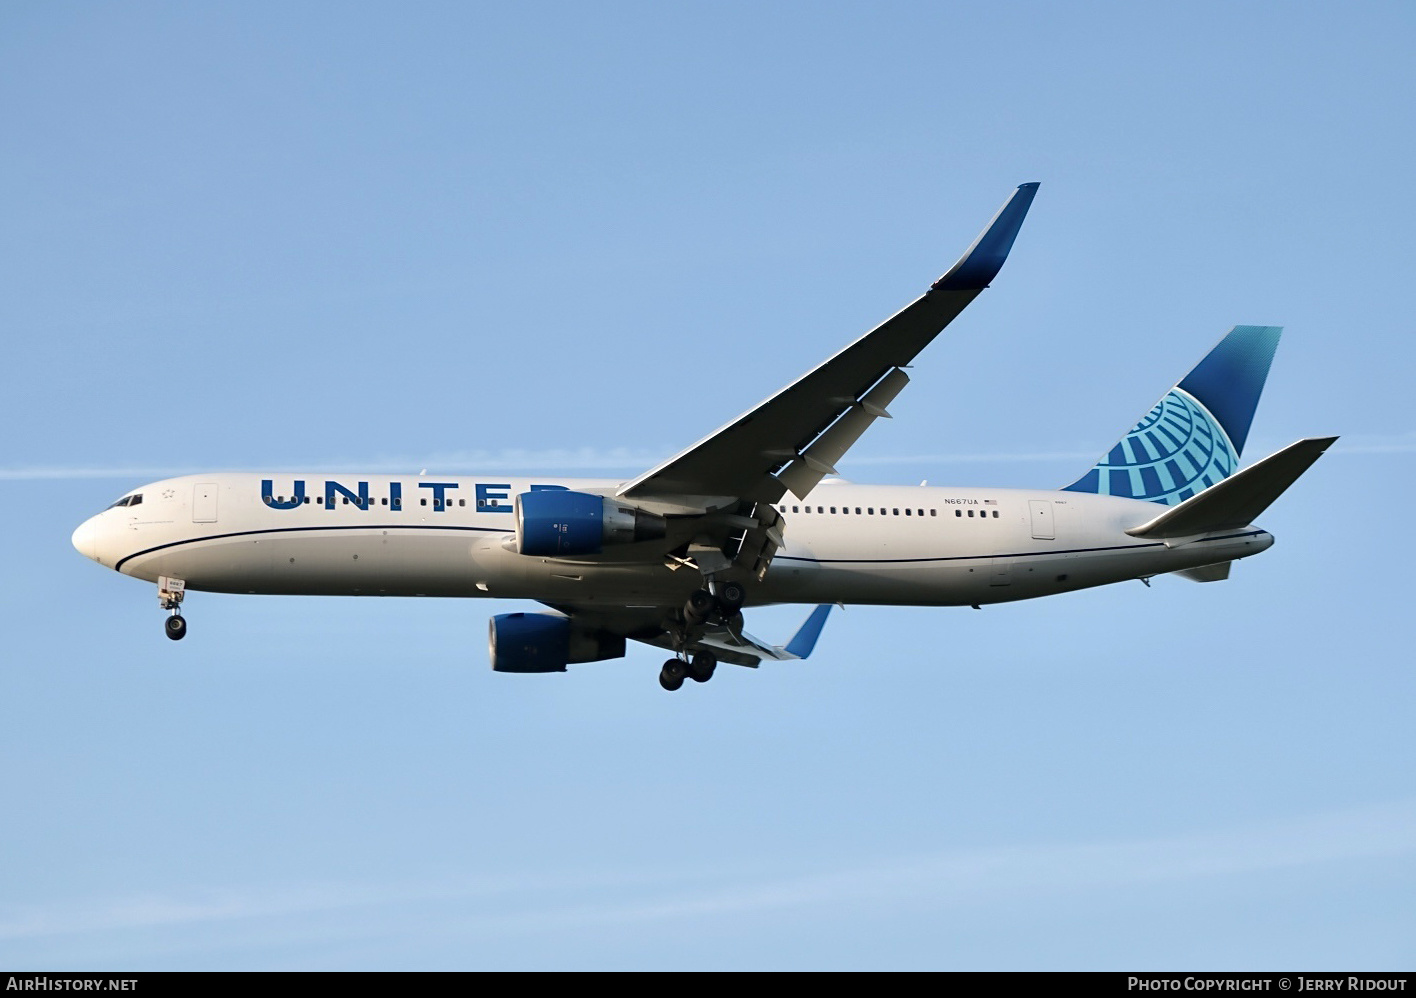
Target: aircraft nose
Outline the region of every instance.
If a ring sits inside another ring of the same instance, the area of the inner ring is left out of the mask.
[[[71,539],[73,546],[82,554],[90,559],[97,560],[97,545],[99,529],[96,521],[98,517],[91,517],[80,525],[73,533]]]

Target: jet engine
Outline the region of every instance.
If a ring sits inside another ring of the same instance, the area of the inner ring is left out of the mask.
[[[626,639],[621,636],[577,626],[569,617],[549,612],[522,612],[493,616],[489,622],[489,652],[493,670],[508,673],[541,673],[566,671],[567,664],[598,661],[623,657],[626,652]]]
[[[542,556],[574,556],[600,553],[606,545],[620,545],[665,538],[665,518],[603,496],[556,489],[521,493],[514,500],[516,528],[516,550],[519,554]]]

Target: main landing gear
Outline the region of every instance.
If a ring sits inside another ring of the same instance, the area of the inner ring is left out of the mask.
[[[687,664],[678,657],[667,661],[662,667],[659,678],[660,685],[667,691],[676,691],[682,687],[687,670]]]
[[[180,613],[180,607],[185,595],[185,584],[184,580],[161,576],[158,581],[160,606],[171,613],[165,622],[164,631],[170,640],[181,640],[187,634],[187,625],[185,619]]]
[[[718,659],[710,652],[705,650],[697,652],[688,662],[681,658],[669,659],[662,668],[659,679],[660,684],[665,690],[676,691],[683,686],[685,678],[689,678],[699,683],[704,683],[711,679],[716,669]]]
[[[674,647],[682,648],[692,643],[693,632],[712,621],[720,623],[736,634],[741,628],[741,610],[747,595],[745,587],[740,583],[732,581],[710,582],[710,587],[694,591],[685,602],[682,612],[683,626],[676,630]],[[659,676],[660,685],[667,691],[676,691],[682,687],[686,678],[703,684],[712,678],[719,661],[711,651],[702,648],[690,657],[685,651],[664,663]]]
[[[716,612],[725,621],[729,621],[739,613],[746,597],[745,586],[736,582],[714,583],[715,592],[704,589],[697,590],[690,595],[683,608],[683,614],[686,621],[694,625],[702,625]]]

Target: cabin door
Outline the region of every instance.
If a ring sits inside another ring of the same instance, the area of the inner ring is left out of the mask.
[[[1031,525],[1031,535],[1033,539],[1046,540],[1055,540],[1055,533],[1052,503],[1044,500],[1029,500],[1029,506]]]
[[[194,486],[192,509],[192,519],[194,523],[209,523],[217,521],[217,507],[218,487],[217,483],[199,483]]]

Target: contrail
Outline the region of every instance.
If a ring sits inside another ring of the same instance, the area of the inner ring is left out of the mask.
[[[656,465],[675,451],[620,448],[605,450],[582,448],[545,450],[516,449],[497,452],[473,451],[436,453],[419,457],[395,456],[355,458],[339,462],[276,462],[260,467],[227,467],[222,471],[268,471],[276,469],[326,473],[348,473],[353,469],[380,469],[385,473],[415,474],[425,468],[439,473],[524,472],[567,473],[591,471],[635,473]],[[1096,449],[977,453],[935,453],[861,456],[842,460],[848,467],[875,467],[908,464],[1032,464],[1094,460],[1098,454]],[[102,467],[39,467],[0,468],[0,481],[48,481],[81,479],[150,480],[196,473],[206,469],[151,466]],[[1416,454],[1416,432],[1390,435],[1345,435],[1329,452],[1334,455]],[[1251,445],[1245,450],[1256,456],[1278,448]]]

